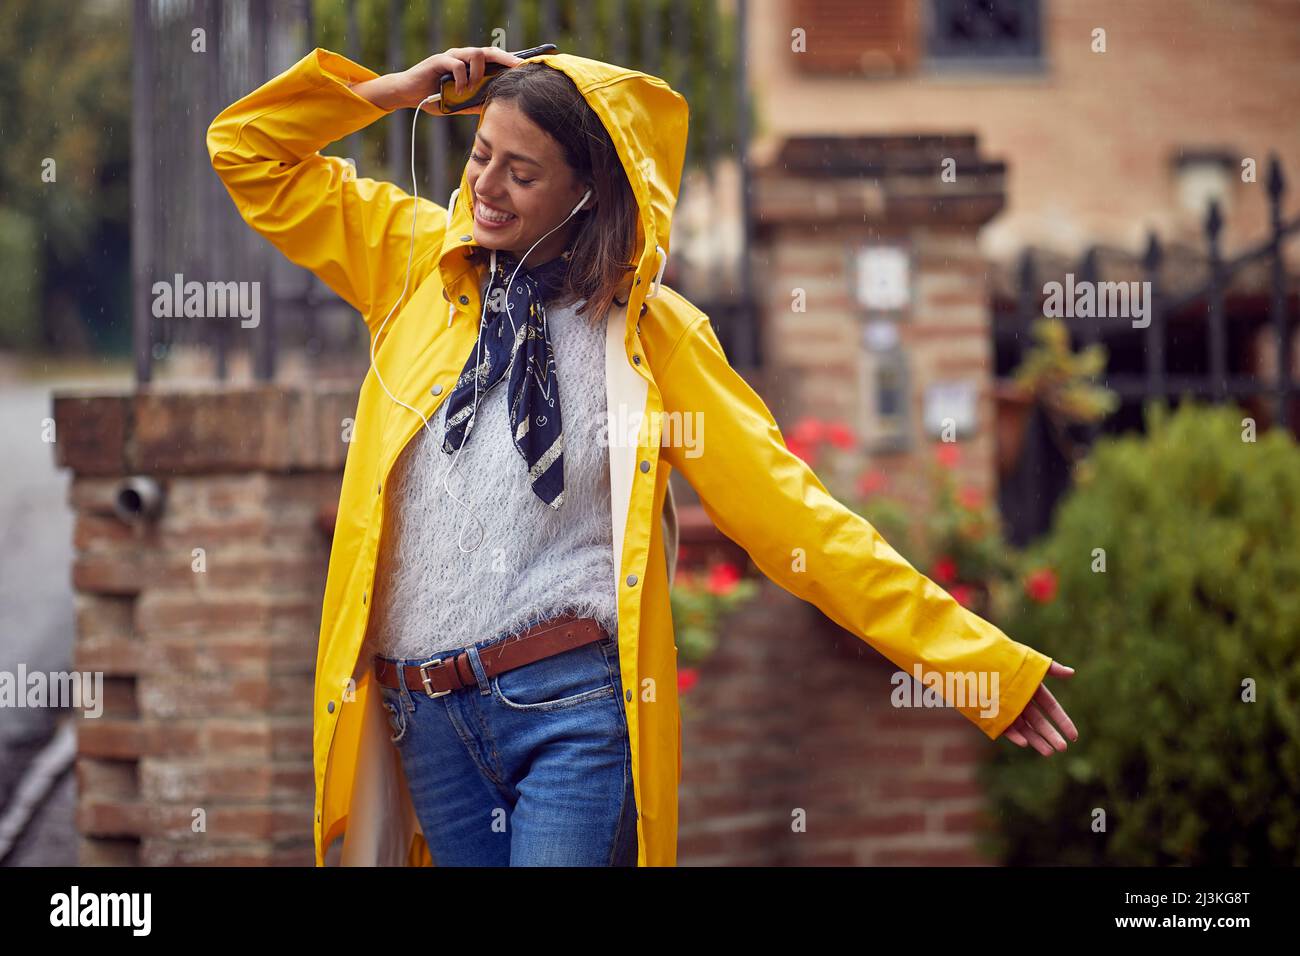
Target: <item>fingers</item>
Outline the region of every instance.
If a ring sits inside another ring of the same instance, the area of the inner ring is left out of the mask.
[[[1045,713],[1047,718],[1060,728],[1073,741],[1078,741],[1078,730],[1062,707],[1045,685],[1040,685],[1032,699]]]
[[[1019,718],[1004,731],[1003,736],[1022,748],[1027,747],[1027,741],[1025,737],[1018,728]]]
[[[463,51],[458,49],[450,51],[451,59],[448,68],[454,77],[454,88],[457,93],[462,92],[465,87],[467,79],[467,69],[465,61],[462,55]]]
[[[1058,751],[1064,751],[1067,747],[1067,743],[1058,730],[1052,725],[1035,704],[1031,702],[1026,707],[1023,715],[1034,729]]]
[[[471,51],[469,62],[469,86],[473,87],[481,81],[484,75],[486,58],[482,48],[476,48]]]
[[[461,92],[468,87],[478,83],[483,77],[486,71],[486,63],[492,62],[512,67],[527,62],[503,49],[494,46],[480,47],[454,48],[446,52],[458,61],[452,69],[456,78],[456,91]]]
[[[525,62],[522,58],[517,57],[507,51],[497,47],[490,46],[481,48],[485,54],[487,60],[512,67]]]
[[[1073,668],[1053,660],[1050,664],[1047,676],[1059,677],[1067,679],[1073,676],[1075,672]]]
[[[1004,731],[1003,736],[1021,748],[1030,745],[1043,756],[1050,756],[1053,752],[1066,750],[1068,745],[1057,729],[1058,725],[1072,741],[1077,741],[1079,736],[1077,728],[1064,709],[1044,684],[1040,685],[1020,716]],[[1048,675],[1066,678],[1073,676],[1074,669],[1054,661],[1049,666]]]
[[[1052,746],[1042,737],[1022,714],[1012,725],[1038,753],[1044,756],[1050,756],[1053,752]],[[1030,711],[1028,706],[1026,712]]]

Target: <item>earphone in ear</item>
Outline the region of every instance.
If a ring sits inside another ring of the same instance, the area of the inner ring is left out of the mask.
[[[370,364],[380,386],[393,402],[413,412],[421,419],[423,428],[429,435],[433,435],[430,420],[418,409],[402,401],[389,390],[380,375],[376,362],[376,344],[380,333],[405,299],[409,286],[413,258],[419,202],[415,165],[416,123],[424,105],[436,97],[430,96],[421,102],[413,112],[410,142],[411,146],[410,165],[413,207],[406,273],[402,291],[375,333],[371,336]],[[478,376],[475,376],[473,406],[461,446],[456,449],[441,474],[442,489],[463,509],[468,511],[480,527],[480,544],[482,540],[483,523],[471,509],[448,488],[447,479],[454,467],[477,417],[479,385]],[[581,200],[567,216],[536,240],[522,256],[504,287],[509,289],[527,257],[536,246],[578,212],[592,195],[593,190],[588,188]],[[493,248],[488,272],[489,282],[483,293],[483,308],[479,322],[480,337],[475,349],[475,363],[480,362],[482,353],[481,333],[486,321],[486,313],[496,269],[496,250]],[[461,552],[468,553],[477,549],[479,544],[467,549],[460,542],[463,526],[457,536],[457,545]],[[516,331],[507,301],[506,316],[512,326],[512,333]],[[448,328],[456,310],[451,304],[448,315]],[[448,223],[452,216],[448,210]]]

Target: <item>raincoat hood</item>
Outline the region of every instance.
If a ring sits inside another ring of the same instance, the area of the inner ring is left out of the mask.
[[[660,78],[609,63],[568,54],[546,54],[524,61],[544,63],[565,74],[597,115],[612,140],[638,206],[637,240],[634,255],[635,273],[656,276],[653,290],[645,290],[650,298],[656,294],[670,251],[670,231],[684,164],[689,123],[689,109],[685,98]],[[467,170],[463,169],[458,188],[452,193],[448,208],[449,218],[439,260],[445,286],[451,287],[464,272],[465,249],[478,245],[473,240],[472,190],[468,186]],[[627,302],[633,284],[630,272],[618,296],[620,304]]]

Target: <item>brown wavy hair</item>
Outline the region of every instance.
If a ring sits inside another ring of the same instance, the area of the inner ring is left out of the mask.
[[[568,163],[578,177],[592,182],[597,205],[575,215],[573,254],[562,295],[586,299],[578,313],[595,322],[603,319],[623,281],[638,264],[632,260],[638,233],[638,207],[615,147],[602,123],[566,74],[544,63],[528,62],[502,72],[489,86],[482,109],[495,101],[512,101],[529,119],[559,142]],[[474,262],[486,261],[487,251],[474,247]]]

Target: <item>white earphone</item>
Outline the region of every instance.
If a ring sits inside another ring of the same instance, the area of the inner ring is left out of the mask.
[[[417,409],[401,401],[388,390],[375,363],[375,346],[380,333],[404,299],[408,288],[413,256],[416,219],[418,212],[418,187],[415,170],[415,126],[423,106],[439,96],[435,94],[425,98],[414,110],[411,134],[411,173],[414,204],[406,276],[402,292],[371,339],[370,364],[381,387],[395,403],[416,413],[421,419],[425,428],[429,429],[429,420]],[[465,427],[465,433],[460,447],[456,449],[442,475],[443,490],[464,509],[469,510],[482,531],[482,523],[470,508],[449,489],[447,478],[470,435],[478,411],[478,381],[480,376],[475,373],[474,411]],[[591,196],[592,190],[588,188],[579,202],[567,216],[535,241],[520,260],[506,285],[509,288],[527,256],[537,244],[566,222],[582,208]],[[495,272],[496,250],[492,249],[488,287],[483,294],[483,309],[480,316],[479,339],[476,348],[476,369],[481,363],[481,334],[485,321],[487,305]],[[463,527],[457,537],[457,545],[463,553],[470,553],[481,545],[482,539],[471,548],[464,548],[460,540]],[[507,295],[507,317],[517,335],[517,330],[510,315]],[[454,313],[454,303],[450,308],[448,326]]]

